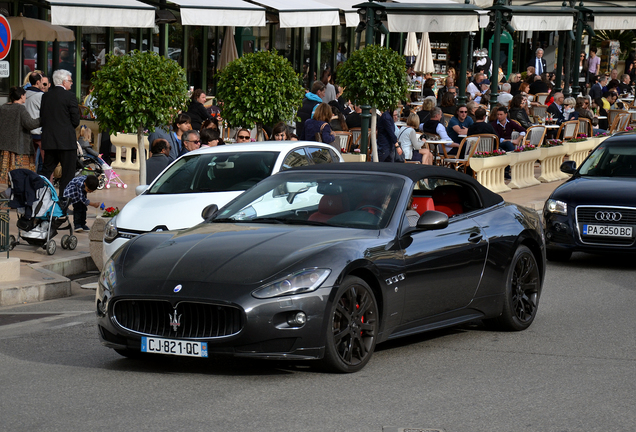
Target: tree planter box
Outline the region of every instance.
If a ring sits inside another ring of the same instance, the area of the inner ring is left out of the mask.
[[[347,154],[342,154],[342,156],[345,162],[366,162],[367,158],[365,154],[353,153],[345,153]]]
[[[516,189],[523,188],[540,184],[540,183],[534,176],[534,163],[539,158],[540,152],[540,148],[534,150],[521,152],[511,152],[507,154],[510,156],[511,176],[511,182],[507,185],[511,188]]]
[[[591,139],[587,139],[589,140],[578,142],[565,144],[566,148],[566,154],[570,160],[575,161],[577,168],[582,164],[589,154],[590,150],[592,150],[598,143]]]
[[[541,147],[540,150],[539,160],[541,164],[541,174],[538,179],[540,181],[544,183],[562,180],[568,176],[562,178],[562,174],[560,170],[560,166],[567,151],[567,147],[564,145],[547,148]]]
[[[512,190],[505,184],[504,173],[505,169],[511,162],[510,154],[505,155],[495,156],[484,158],[470,158],[469,165],[476,174],[477,181],[485,187],[496,193],[499,193]]]

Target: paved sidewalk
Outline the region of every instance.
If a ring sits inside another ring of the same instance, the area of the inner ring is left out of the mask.
[[[56,254],[49,256],[44,249],[28,245],[19,245],[9,254],[13,258],[19,258],[21,272],[19,281],[0,282],[0,306],[40,301],[71,295],[71,282],[66,276],[96,269],[89,253],[89,232],[80,232],[75,234],[78,239],[77,248],[73,251],[62,249],[60,242],[63,231],[56,236],[57,248]],[[135,187],[139,185],[138,172],[134,171],[118,170],[118,174],[128,186],[126,189],[114,187],[97,191],[89,195],[89,199],[104,202],[105,206],[123,208],[125,204],[135,197]],[[500,194],[506,201],[526,206],[541,211],[544,202],[551,193],[561,182],[553,182],[507,192]],[[91,228],[97,215],[103,212],[89,206],[87,224]],[[15,212],[11,212],[10,233],[17,237],[18,231],[15,225]],[[4,254],[0,259],[5,259]],[[5,188],[1,185],[0,190]]]

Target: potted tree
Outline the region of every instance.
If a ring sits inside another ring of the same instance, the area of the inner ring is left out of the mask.
[[[156,126],[169,125],[178,111],[186,108],[187,96],[187,82],[184,70],[174,61],[152,52],[134,52],[123,56],[108,55],[105,64],[95,75],[92,81],[94,85],[93,93],[97,102],[96,115],[102,129],[137,134],[137,144],[140,184],[146,184],[146,161],[143,137],[145,128],[152,132]]]
[[[281,56],[274,50],[247,54],[229,63],[219,74],[217,97],[223,105],[223,116],[231,126],[253,128],[256,124],[257,128],[258,141],[263,140],[262,128],[264,124],[272,125],[280,121],[290,121],[295,119],[297,111],[304,95],[304,91],[300,83],[301,79],[287,59]]]
[[[373,154],[373,161],[378,161],[376,134],[376,126],[377,122],[376,109],[383,110],[395,107],[399,101],[406,95],[408,88],[405,70],[405,59],[394,50],[376,45],[367,45],[364,49],[353,52],[347,61],[340,66],[337,72],[338,82],[344,89],[344,98],[355,101],[357,105],[366,105],[371,106],[371,142]]]

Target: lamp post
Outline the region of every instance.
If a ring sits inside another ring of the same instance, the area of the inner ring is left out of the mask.
[[[582,0],[579,5],[574,8],[578,10],[576,18],[576,31],[574,45],[575,43],[574,53],[577,57],[581,51],[581,41],[584,28],[592,38],[595,34],[588,22],[593,20],[593,16],[590,10],[584,7]],[[579,74],[578,66],[573,68],[573,79],[572,94],[576,97],[579,93],[580,89],[579,84]]]
[[[494,15],[490,15],[494,20],[494,30],[492,50],[491,56],[492,60],[492,68],[493,72],[490,77],[491,81],[491,92],[490,101],[491,109],[493,109],[497,103],[498,93],[498,71],[500,55],[500,43],[502,28],[503,15],[502,10],[504,6],[504,0],[497,0],[492,8]]]
[[[461,50],[461,64],[458,83],[459,89],[458,104],[465,104],[467,100],[466,91],[466,76],[468,67],[469,59],[469,52],[468,48],[469,40],[469,33],[465,31],[462,35]],[[465,0],[465,4],[470,4],[470,0]]]

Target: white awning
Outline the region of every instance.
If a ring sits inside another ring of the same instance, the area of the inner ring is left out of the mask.
[[[264,27],[266,24],[266,19],[265,8],[239,0],[169,0],[180,7],[181,21],[182,25],[201,26],[222,26],[245,27]]]
[[[330,6],[326,4],[311,0],[257,0],[258,4],[274,9],[279,12],[279,22],[281,28],[321,27],[329,26],[340,26],[339,8]]]
[[[141,28],[151,28],[155,26],[155,7],[133,0],[49,0],[51,7],[51,21],[52,25],[71,26],[120,27]]]
[[[346,27],[356,27],[360,21],[359,15],[356,8],[352,6],[359,4],[364,0],[315,0],[319,3],[322,3],[331,7],[340,9],[340,11],[344,12]]]
[[[573,15],[533,15],[513,14],[511,22],[511,26],[517,31],[554,31],[573,30]]]
[[[631,30],[636,28],[636,16],[632,15],[623,15],[611,16],[595,15],[593,28],[596,30]],[[615,8],[616,11],[619,8]]]
[[[387,13],[388,30],[392,32],[470,32],[479,30],[479,19],[477,14],[465,15],[417,15],[395,14]]]
[[[356,12],[345,12],[345,17],[346,27],[355,27],[359,24],[360,20],[359,14]]]

